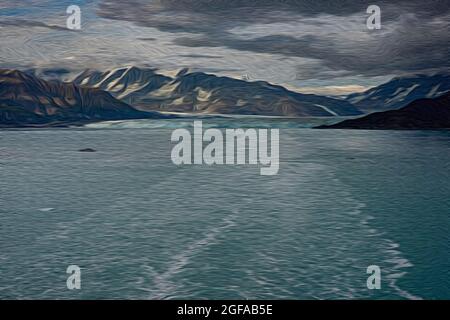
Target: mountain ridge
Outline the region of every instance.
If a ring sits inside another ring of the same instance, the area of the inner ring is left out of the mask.
[[[440,129],[450,129],[450,90],[439,97],[431,99],[419,99],[412,102],[406,106],[400,109],[374,113],[355,119],[351,119],[335,124],[327,126],[320,126],[317,128],[326,129],[394,129],[398,130],[403,129],[421,129],[425,130]]]
[[[80,86],[101,88],[109,92],[117,98],[141,110],[197,113],[230,114],[305,117],[310,116],[324,117],[329,116],[348,116],[358,115],[362,113],[350,103],[339,99],[291,91],[281,86],[262,81],[248,81],[201,72],[192,72],[186,68],[180,70],[175,76],[171,77],[157,73],[156,69],[140,68],[131,66],[103,72],[94,70],[87,70],[76,76],[73,82]]]
[[[155,112],[144,112],[137,110],[125,103],[116,99],[107,92],[99,89],[80,87],[73,83],[67,83],[54,80],[46,81],[24,72],[12,69],[0,69],[0,126],[28,126],[61,125],[72,123],[90,122],[95,121],[167,117]]]
[[[435,98],[450,90],[450,74],[446,73],[436,73],[431,75],[423,74],[419,74],[396,77],[378,86],[369,89],[361,93],[354,93],[347,96],[345,100],[352,104],[365,113],[399,109],[418,99],[427,98]]]

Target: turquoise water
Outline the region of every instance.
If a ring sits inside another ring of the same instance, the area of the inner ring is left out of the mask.
[[[450,132],[319,130],[308,129],[304,123],[286,120],[208,119],[203,121],[204,127],[280,127],[280,172],[274,176],[260,176],[258,166],[174,166],[170,159],[172,145],[170,138],[173,128],[193,124],[188,120],[146,120],[95,124],[85,128],[0,131],[0,297],[18,299],[95,299],[359,299],[449,299],[450,164]],[[68,290],[66,268],[73,264],[81,266],[81,290]],[[381,290],[368,290],[366,268],[370,265],[381,266]],[[95,148],[95,153],[77,152],[83,148]]]

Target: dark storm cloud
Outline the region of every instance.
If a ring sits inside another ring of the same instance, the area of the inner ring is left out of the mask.
[[[450,62],[448,58],[450,54],[450,46],[447,26],[442,26],[439,32],[429,26],[418,26],[409,31],[399,29],[397,33],[379,37],[361,45],[353,43],[346,46],[342,44],[337,47],[335,41],[312,35],[308,35],[300,38],[286,35],[273,35],[260,37],[252,39],[237,39],[231,35],[223,34],[219,37],[207,37],[197,38],[181,37],[174,40],[176,44],[189,47],[217,47],[224,46],[238,50],[289,56],[296,56],[317,59],[322,62],[323,70],[342,70],[341,75],[362,74],[369,76],[375,76],[386,73],[392,73],[397,74],[430,70],[445,69],[450,67]],[[317,69],[312,69],[310,73],[319,73]],[[308,78],[312,74],[304,72],[304,76]],[[328,77],[330,73],[324,73],[324,77]]]
[[[376,1],[370,0],[325,0],[321,1],[315,0],[156,0],[152,1],[142,0],[121,1],[117,0],[102,0],[99,6],[99,13],[104,15],[105,17],[135,21],[144,25],[154,26],[160,23],[163,28],[166,24],[156,20],[153,16],[160,13],[177,13],[181,14],[179,21],[166,21],[167,25],[175,25],[179,27],[187,25],[195,25],[199,28],[203,27],[208,28],[213,26],[203,24],[212,21],[219,24],[229,21],[244,23],[249,22],[273,21],[284,19],[284,17],[277,17],[275,13],[283,12],[294,13],[306,16],[313,16],[321,14],[325,14],[345,16],[364,11],[370,5],[376,4],[388,10],[385,15],[385,19],[394,19],[404,12],[412,12],[424,17],[439,15],[450,11],[448,0],[431,0],[427,1],[419,0],[380,0]],[[204,19],[198,20],[185,19],[193,16]],[[223,18],[227,21],[217,20],[218,16]]]
[[[105,18],[130,21],[140,26],[151,27],[173,33],[184,33],[175,40],[176,44],[188,47],[224,47],[237,50],[276,55],[314,59],[320,62],[313,70],[303,70],[304,77],[310,77],[309,73],[315,73],[317,77],[327,76],[331,73],[353,75],[374,76],[384,74],[425,71],[450,68],[450,29],[449,25],[450,15],[448,1],[399,0],[395,1],[352,0],[330,1],[304,0],[264,0],[254,1],[230,0],[170,0],[148,1],[134,0],[125,2],[105,0],[98,6],[98,15]],[[367,6],[377,4],[382,9],[382,30],[367,30],[365,23]],[[297,30],[288,29],[290,25],[298,26]],[[240,35],[239,29],[247,31]],[[260,26],[269,25],[267,30]]]

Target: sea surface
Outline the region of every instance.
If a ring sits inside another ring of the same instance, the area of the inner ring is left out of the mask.
[[[299,121],[283,119],[243,118],[215,119],[203,119],[203,127],[230,128],[280,128],[280,169],[276,176],[261,176],[259,165],[173,165],[170,156],[172,147],[171,134],[176,127],[192,128],[192,120],[145,120],[98,123],[81,128],[18,130],[0,130],[0,298],[21,299],[365,299],[450,299],[450,131],[397,131],[321,130],[308,128],[319,121]],[[66,285],[68,265],[81,267],[81,290],[69,290]],[[381,289],[367,289],[367,266],[378,265],[381,270]],[[78,152],[84,148],[92,148],[97,152]]]

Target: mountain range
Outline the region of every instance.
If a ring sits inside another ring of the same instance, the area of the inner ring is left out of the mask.
[[[187,69],[182,69],[173,77],[157,73],[154,69],[144,69],[133,67],[120,68],[104,72],[93,70],[86,70],[74,79],[74,83],[83,87],[96,88],[107,91],[117,98],[141,110],[154,110],[170,112],[202,113],[213,114],[233,114],[300,117],[323,116],[350,116],[361,115],[360,111],[349,102],[338,99],[310,94],[303,94],[288,90],[282,86],[274,85],[264,81],[247,81],[226,77],[222,77],[201,72],[191,72]]]
[[[431,99],[422,99],[416,100],[401,109],[373,113],[360,118],[347,120],[330,126],[322,126],[318,128],[351,129],[450,129],[450,91],[438,97]]]
[[[379,113],[343,122],[331,127],[392,128],[433,128],[446,126],[446,112],[442,106],[448,102],[444,93],[450,89],[450,76],[445,74],[425,75],[397,78],[365,92],[352,94],[345,99],[341,99],[310,94],[303,94],[263,81],[247,81],[183,69],[175,73],[166,74],[155,69],[130,66],[106,71],[86,70],[76,75],[71,71],[66,69],[21,71],[8,69],[0,69],[0,126],[7,127],[79,124],[95,121],[174,117],[166,113],[211,114],[232,114],[301,117],[360,116],[364,113],[395,109],[391,112]]]
[[[352,104],[365,113],[399,109],[418,99],[429,98],[435,98],[450,90],[450,74],[442,73],[443,74],[425,75],[414,75],[395,78],[385,83],[361,93],[357,93],[351,94],[346,97],[346,101]]]
[[[40,79],[30,74],[16,70],[0,69],[0,125],[4,127],[63,125],[71,123],[83,123],[95,121],[109,120],[168,117],[155,112],[142,112],[115,98],[105,91],[94,88],[81,87],[71,83],[65,83],[58,81],[48,81]]]

